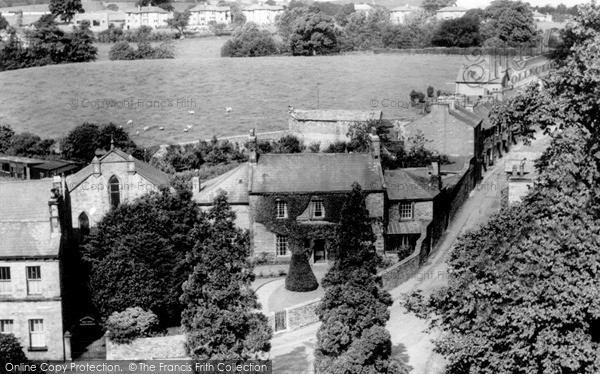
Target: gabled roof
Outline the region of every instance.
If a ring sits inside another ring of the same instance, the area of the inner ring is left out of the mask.
[[[159,13],[164,14],[171,13],[159,7],[153,6],[144,6],[146,7],[142,7],[139,9],[137,8],[133,9],[129,9],[123,10],[127,13],[135,14],[148,13]]]
[[[454,109],[449,109],[449,114],[453,117],[468,125],[472,127],[476,127],[482,122],[482,118],[467,110],[459,106],[455,106]]]
[[[25,157],[17,156],[12,156],[0,154],[0,162],[11,162],[27,164],[40,164],[45,162],[44,160]]]
[[[388,197],[390,201],[405,200],[432,200],[440,192],[437,186],[432,186],[430,182],[430,170],[427,168],[405,168],[407,169],[389,170],[384,171],[384,175]]]
[[[50,228],[50,217],[48,204],[53,186],[53,179],[0,182],[0,204],[2,213],[0,217],[0,256],[7,257],[55,256],[59,254],[60,244],[60,234],[52,234]]]
[[[198,203],[202,205],[212,205],[214,198],[223,190],[227,192],[228,202],[231,204],[246,204],[249,202],[248,187],[250,163],[245,163],[220,176],[206,181],[201,184],[201,191],[198,192],[194,191],[193,199]]]
[[[39,165],[35,165],[34,168],[40,170],[53,170],[61,168],[70,166],[69,170],[70,169],[79,167],[78,166],[78,165],[72,162],[56,160],[51,160],[53,161],[45,161]]]
[[[135,169],[137,173],[156,186],[168,186],[170,183],[168,175],[148,164],[132,157],[135,164]],[[67,182],[68,186],[71,191],[86,180],[86,179],[93,174],[93,165],[89,164],[77,173],[67,177]],[[99,159],[100,165],[110,154],[115,154],[122,158],[123,162],[127,162],[130,156],[130,155],[116,148],[110,151]]]
[[[312,154],[304,153],[302,154],[270,154],[260,155],[257,162],[253,167],[250,189],[250,194],[273,193],[301,193],[324,192],[342,192],[351,191],[353,182],[358,182],[364,191],[383,191],[383,177],[380,164],[374,162],[370,154],[328,154],[318,153]]]
[[[390,10],[393,12],[412,12],[417,10],[421,7],[413,6],[407,4],[405,5],[401,5]]]
[[[382,111],[344,110],[294,110],[290,115],[298,121],[331,121],[335,122],[340,121],[347,121],[364,122],[372,120],[380,120],[382,117]]]
[[[206,4],[201,4],[194,7],[189,10],[191,12],[202,12],[209,11],[224,12],[229,11],[231,10],[229,6],[218,6]]]

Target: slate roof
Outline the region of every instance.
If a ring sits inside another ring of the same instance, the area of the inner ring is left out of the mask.
[[[421,8],[419,7],[409,5],[405,4],[407,5],[401,5],[390,10],[393,12],[412,12],[417,10]]]
[[[414,220],[409,221],[398,221],[389,223],[387,229],[387,234],[393,235],[398,234],[422,234],[422,228],[427,226],[428,221]],[[424,223],[426,223],[424,226],[421,225]]]
[[[12,162],[28,164],[40,164],[45,162],[44,160],[25,157],[15,156],[4,155],[0,155],[0,162]]]
[[[471,112],[459,106],[455,106],[454,109],[449,109],[449,114],[453,117],[470,126],[474,128],[482,122],[482,118]]]
[[[222,189],[227,192],[228,202],[231,204],[246,204],[249,202],[248,187],[250,163],[245,163],[220,176],[201,183],[201,191],[198,192],[194,191],[193,199],[198,203],[204,205],[212,205],[214,199]]]
[[[135,168],[136,172],[138,173],[147,180],[156,186],[168,186],[170,183],[168,175],[148,164],[134,158]],[[67,185],[71,191],[86,180],[90,176],[93,174],[93,165],[89,164],[78,172],[67,177]],[[112,153],[115,153],[125,160],[122,162],[127,162],[130,155],[116,148],[111,150],[99,159],[100,163]]]
[[[0,182],[0,203],[2,214],[0,218],[0,257],[22,257],[45,256],[54,256],[59,254],[60,244],[60,235],[51,233],[50,227],[48,202],[51,196],[50,190],[53,186],[53,179]]]
[[[380,120],[382,117],[382,111],[343,110],[294,110],[291,114],[292,117],[299,121],[335,121],[333,122],[342,121],[348,121],[365,122],[371,120]]]
[[[283,11],[283,7],[275,5],[259,4],[253,4],[243,8],[244,11],[265,10],[282,11]]]
[[[432,200],[439,192],[439,188],[430,185],[430,172],[429,168],[407,168],[390,171],[386,170],[384,176],[387,189],[388,199],[392,201],[403,200]]]
[[[323,192],[343,192],[350,191],[354,182],[358,182],[364,191],[383,191],[383,177],[380,165],[373,162],[371,154],[324,154],[320,153],[310,154],[270,154],[260,155],[256,164],[253,168],[250,187],[251,193],[300,193]]]
[[[51,160],[53,161],[45,161],[41,164],[35,166],[35,169],[42,170],[52,170],[60,168],[67,166],[71,166],[71,168],[78,168],[77,164],[71,162],[65,161],[55,160]]]
[[[225,7],[206,4],[202,4],[196,6],[189,10],[191,12],[198,12],[213,11],[222,12],[231,11],[230,7]]]
[[[490,121],[489,118],[491,103],[487,103],[483,104],[479,104],[473,107],[473,113],[481,118],[482,118],[482,129],[486,130],[491,128],[494,127]]]

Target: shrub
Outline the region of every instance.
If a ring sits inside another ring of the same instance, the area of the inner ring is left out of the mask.
[[[312,291],[318,288],[318,283],[308,261],[308,258],[305,253],[293,253],[291,258],[290,269],[285,281],[285,288],[290,291],[301,292],[307,292]]]
[[[136,51],[130,46],[128,42],[122,41],[112,46],[109,52],[109,60],[133,60],[137,59]]]
[[[110,339],[119,344],[127,344],[139,337],[148,337],[156,335],[159,331],[159,321],[157,316],[150,311],[145,311],[139,307],[131,307],[121,312],[116,312],[110,315],[105,323],[105,327],[109,332]]]
[[[111,23],[108,29],[98,33],[97,36],[97,40],[102,43],[115,43],[122,40],[123,36],[123,31],[121,28],[117,28],[112,24]]]
[[[27,362],[27,359],[23,350],[17,338],[12,334],[0,334],[0,373],[6,373],[5,368],[6,364],[9,363],[16,365]]]
[[[320,142],[312,142],[308,147],[311,153],[318,153],[320,150]]]
[[[278,48],[277,44],[269,31],[259,28],[255,23],[248,23],[236,29],[231,39],[224,44],[221,50],[221,57],[252,57],[274,55],[278,53]]]
[[[322,151],[325,153],[345,153],[347,149],[348,145],[346,142],[342,141],[337,141],[335,142],[330,144],[327,148]]]

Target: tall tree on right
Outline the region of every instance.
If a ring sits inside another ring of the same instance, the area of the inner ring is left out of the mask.
[[[344,205],[332,248],[336,260],[322,282],[326,293],[316,312],[322,324],[317,334],[318,343],[315,352],[315,374],[339,374],[368,373],[403,374],[408,373],[407,366],[391,357],[391,337],[385,326],[389,318],[388,308],[393,303],[390,294],[383,289],[381,280],[377,275],[377,267],[381,260],[376,251],[374,244],[375,240],[365,200],[365,194],[356,182]]]

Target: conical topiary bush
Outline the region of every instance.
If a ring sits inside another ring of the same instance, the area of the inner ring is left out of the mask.
[[[292,253],[290,268],[285,281],[286,290],[298,292],[307,292],[312,291],[318,288],[318,282],[310,266],[308,258],[305,253]]]

